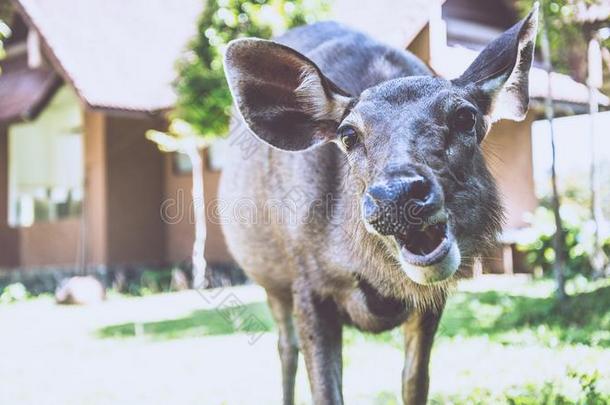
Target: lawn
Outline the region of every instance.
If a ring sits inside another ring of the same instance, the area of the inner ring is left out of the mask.
[[[280,398],[279,362],[276,353],[276,334],[264,301],[264,292],[257,287],[249,286],[200,293],[193,291],[156,295],[138,298],[113,295],[103,304],[85,307],[58,307],[49,296],[0,306],[0,404],[205,404],[276,404]],[[570,283],[571,301],[561,308],[552,299],[552,283],[516,277],[486,277],[462,283],[450,300],[441,324],[432,359],[431,404],[607,404],[610,393],[610,282]],[[400,375],[402,364],[401,336],[399,331],[377,335],[366,335],[350,329],[345,333],[344,386],[346,404],[399,405]],[[311,404],[304,365],[301,361],[297,382],[298,404]]]

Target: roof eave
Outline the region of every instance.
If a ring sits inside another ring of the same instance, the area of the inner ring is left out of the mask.
[[[132,118],[152,118],[163,117],[172,110],[172,107],[161,108],[152,110],[146,109],[127,109],[114,106],[97,105],[88,103],[85,103],[86,108],[91,111],[103,113],[109,115]]]

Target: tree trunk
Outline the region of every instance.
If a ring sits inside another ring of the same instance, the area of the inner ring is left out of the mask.
[[[552,85],[551,79],[552,65],[550,54],[550,46],[548,38],[546,22],[546,16],[543,16],[542,32],[541,39],[541,47],[544,65],[548,76],[548,93],[545,102],[545,114],[550,126],[550,131],[552,155],[551,177],[552,187],[552,208],[554,216],[556,229],[553,241],[553,247],[555,252],[554,271],[554,275],[556,282],[556,294],[559,301],[565,301],[566,297],[565,286],[565,277],[564,270],[566,263],[565,241],[560,210],[560,199],[557,186],[556,163],[555,137],[554,130],[554,111]]]
[[[185,151],[189,158],[192,166],[192,196],[194,213],[195,231],[195,238],[193,247],[192,262],[192,278],[193,288],[200,289],[206,287],[205,275],[207,264],[205,258],[205,245],[207,233],[206,225],[205,208],[204,180],[203,173],[203,162],[199,150],[195,141],[186,141]]]

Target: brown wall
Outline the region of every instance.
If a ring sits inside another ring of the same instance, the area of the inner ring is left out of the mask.
[[[426,24],[426,25],[417,35],[409,45],[407,49],[426,63],[430,65],[431,59],[431,41],[430,24]]]
[[[8,172],[8,130],[6,126],[0,124],[0,227],[7,225],[8,218],[8,185],[9,181]]]
[[[5,267],[13,267],[18,265],[19,259],[19,235],[17,231],[8,227],[8,135],[7,127],[0,125],[0,268]]]
[[[80,231],[81,221],[78,217],[54,222],[44,222],[36,223],[29,227],[18,228],[20,236],[20,261],[19,266],[23,268],[53,266],[73,268],[77,268],[80,263]]]
[[[89,266],[104,265],[159,265],[165,261],[165,228],[161,219],[159,209],[163,196],[163,159],[161,153],[154,144],[146,139],[145,134],[148,129],[163,127],[163,121],[154,117],[129,117],[108,115],[100,112],[86,111],[85,116],[85,154],[86,176],[85,206],[86,224],[86,261]]]
[[[0,268],[9,268],[19,266],[19,233],[14,229],[9,228],[6,226],[0,225]]]
[[[164,200],[162,208],[162,214],[165,222],[166,234],[166,246],[167,260],[172,263],[178,263],[186,260],[190,260],[194,238],[194,227],[192,220],[191,176],[187,174],[182,174],[174,173],[173,168],[173,154],[166,154],[164,161],[165,182],[164,195]]]
[[[193,208],[191,194],[192,184],[190,175],[174,173],[173,166],[173,154],[167,154],[165,161],[165,191],[164,214],[166,225],[166,236],[167,260],[172,263],[176,263],[186,260],[190,260],[194,238]],[[207,234],[205,255],[208,263],[223,263],[233,261],[229,253],[219,224],[207,220]],[[206,212],[213,212],[217,196],[220,173],[204,169],[204,189],[206,200]]]
[[[207,224],[208,236],[206,240],[206,259],[211,263],[220,263],[234,261],[228,251],[220,223],[217,221],[210,222],[210,218],[208,217]],[[218,202],[218,189],[221,173],[218,171],[212,171],[205,169],[204,175],[206,202],[206,213],[214,213]]]
[[[523,122],[515,122],[503,120],[496,123],[483,143],[483,147],[490,169],[497,181],[502,194],[507,216],[506,228],[519,228],[527,225],[523,218],[524,214],[533,211],[537,205],[534,187],[532,153],[531,126],[534,119],[534,114],[530,113]]]
[[[160,208],[163,196],[163,156],[154,143],[146,139],[145,134],[147,130],[162,127],[162,121],[154,118],[144,119],[106,116],[106,141],[107,233],[107,257],[109,265],[130,263],[159,264],[165,260],[165,227],[160,214]]]

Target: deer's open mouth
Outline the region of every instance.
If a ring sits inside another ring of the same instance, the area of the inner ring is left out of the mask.
[[[428,266],[436,264],[444,259],[450,250],[453,238],[446,223],[443,223],[415,229],[411,228],[406,235],[394,235],[401,249],[401,252],[408,263],[419,266]]]
[[[399,234],[394,236],[400,249],[400,260],[407,275],[414,281],[421,284],[428,284],[443,280],[452,275],[458,268],[461,260],[459,250],[450,227],[446,222],[432,225],[410,228],[407,234]]]

